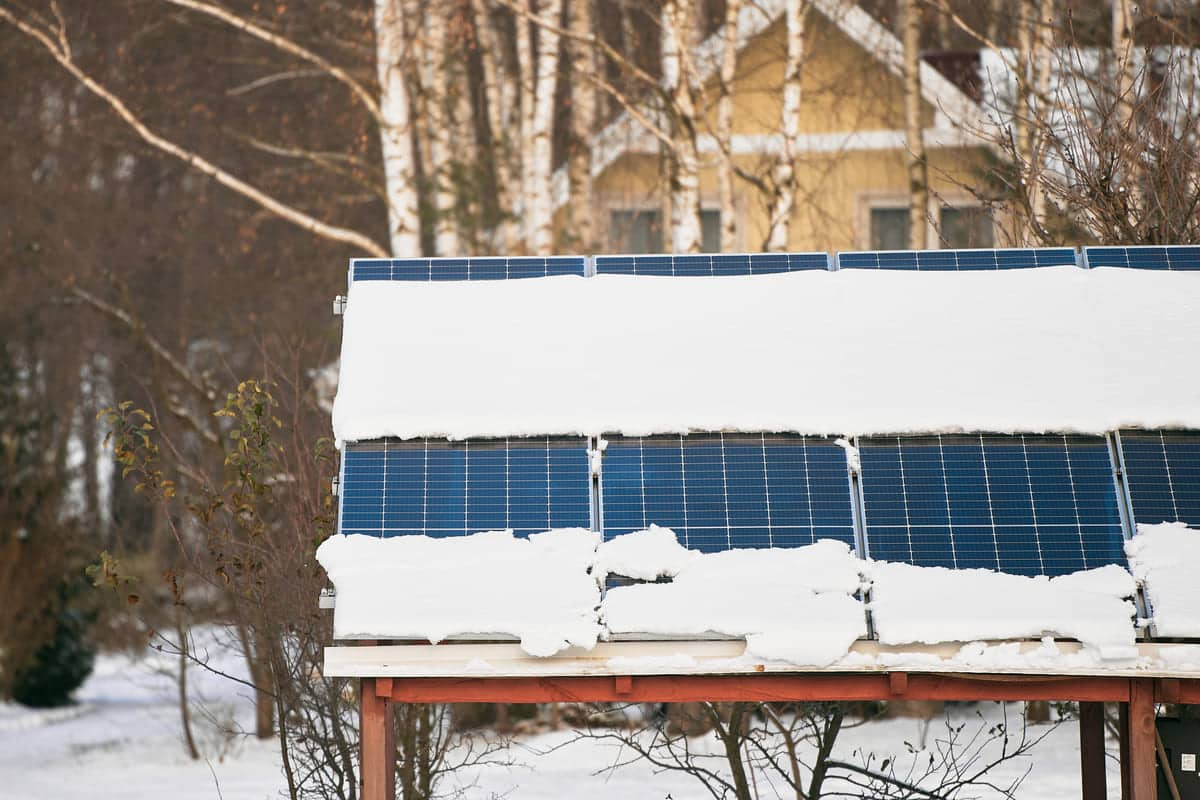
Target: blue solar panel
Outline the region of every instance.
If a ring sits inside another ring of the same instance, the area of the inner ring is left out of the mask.
[[[694,434],[686,436],[613,437],[605,450],[601,488],[604,533],[607,538],[656,525],[672,528],[685,546],[706,551],[719,551],[737,547],[797,547],[825,537],[854,544],[853,516],[848,469],[844,451],[829,439],[773,434]]]
[[[902,251],[867,251],[838,253],[837,259],[838,269],[878,269],[924,271],[985,271],[1052,266],[1076,266],[1076,254],[1074,248],[1034,248],[1030,249],[981,249]]]
[[[585,258],[581,256],[559,256],[555,257],[513,257],[382,259],[353,259],[351,263],[351,281],[416,281],[491,280],[585,274]]]
[[[1200,246],[1135,246],[1131,247],[1084,247],[1084,257],[1086,265],[1091,268],[1100,267],[1120,267],[1157,270],[1200,271]]]
[[[868,438],[859,443],[866,546],[871,558],[932,566],[998,569],[1008,573],[1055,575],[1122,562],[1124,538],[1110,453],[1105,436],[1058,436],[947,435],[941,436]]]
[[[763,274],[810,270],[829,270],[830,259],[827,253],[808,252],[802,253],[718,254],[708,255],[612,255],[595,257],[596,274],[618,274],[672,276],[711,276]]]
[[[342,457],[340,533],[381,536],[423,534],[434,537],[453,536],[488,530],[513,529],[518,536],[561,527],[590,527],[591,476],[585,439],[538,438],[528,439],[450,441],[436,440],[384,440],[346,444]]]
[[[1200,526],[1200,431],[1120,431],[1119,439],[1125,476],[1135,521],[1150,524],[1166,521],[1182,521],[1192,526]]]

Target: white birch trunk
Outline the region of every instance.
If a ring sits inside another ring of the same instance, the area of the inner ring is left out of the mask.
[[[516,73],[518,86],[517,145],[514,155],[514,163],[519,180],[520,191],[514,204],[514,211],[521,222],[522,248],[523,252],[531,252],[528,217],[531,187],[528,168],[532,158],[532,123],[535,90],[534,79],[533,49],[531,31],[532,24],[524,14],[515,14],[515,30],[517,65]],[[531,12],[530,0],[520,0],[522,10],[527,14]]]
[[[516,245],[511,190],[512,173],[511,164],[513,143],[508,133],[515,93],[506,90],[515,84],[504,76],[503,41],[491,19],[486,0],[472,0],[475,17],[475,27],[481,47],[482,84],[486,100],[496,187],[495,202],[499,217],[495,241],[504,255],[512,254]]]
[[[380,131],[388,214],[389,244],[393,257],[421,256],[420,229],[409,99],[404,70],[404,20],[402,12],[402,0],[375,0],[375,18],[378,79],[380,86]]]
[[[664,83],[671,97],[671,112],[673,148],[670,181],[671,204],[673,219],[671,234],[671,250],[675,253],[700,253],[702,244],[699,170],[700,164],[696,130],[695,87],[691,57],[694,28],[692,8],[688,0],[666,0],[663,5],[663,33],[662,58]]]
[[[1035,34],[1033,59],[1034,81],[1033,104],[1036,111],[1032,118],[1038,123],[1030,132],[1030,202],[1034,236],[1030,236],[1030,244],[1035,244],[1045,230],[1048,202],[1044,173],[1047,155],[1047,126],[1052,118],[1052,109],[1048,107],[1053,50],[1054,34],[1057,23],[1057,11],[1054,0],[1041,0],[1039,25]]]
[[[742,0],[727,0],[723,36],[723,48],[720,75],[720,92],[717,111],[718,167],[718,188],[720,215],[720,251],[733,253],[737,248],[736,208],[734,201],[734,171],[732,145],[733,121],[733,83],[736,77],[738,33],[738,20]]]
[[[920,18],[916,0],[901,0],[904,59],[904,100],[906,143],[908,151],[908,175],[910,202],[910,248],[919,250],[927,247],[928,188],[927,169],[921,116],[920,43]]]
[[[424,84],[426,91],[426,133],[429,143],[430,160],[428,164],[431,189],[430,198],[434,214],[434,238],[435,254],[439,256],[453,256],[463,254],[455,212],[455,194],[451,179],[451,171],[454,154],[450,139],[452,126],[448,113],[449,101],[448,63],[446,58],[447,18],[452,8],[444,1],[431,4],[425,11],[425,44],[423,51]]]
[[[1132,94],[1134,79],[1134,65],[1133,60],[1134,40],[1133,7],[1131,0],[1113,0],[1112,17],[1113,38],[1112,42],[1116,71],[1116,106],[1119,118],[1124,125],[1128,120],[1132,103]]]
[[[783,149],[776,167],[775,190],[770,217],[770,228],[766,249],[770,251],[787,251],[797,187],[797,160],[799,153],[801,86],[802,68],[804,56],[804,28],[808,4],[802,0],[786,0],[786,35],[787,41],[781,119],[781,128]]]
[[[570,29],[574,38],[568,43],[572,52],[571,113],[571,151],[568,163],[569,197],[567,211],[568,233],[576,239],[582,249],[589,250],[593,248],[592,203],[593,184],[592,178],[591,137],[595,127],[596,107],[596,92],[593,82],[582,76],[598,68],[592,46],[584,40],[592,33],[592,0],[571,0],[568,12],[570,16]]]
[[[541,0],[537,14],[539,23],[535,80],[530,104],[530,117],[528,123],[528,146],[525,165],[526,206],[523,214],[526,225],[526,247],[529,252],[536,255],[550,255],[554,248],[553,225],[552,156],[555,95],[559,58],[560,37],[552,28],[557,29],[562,16],[563,0]]]

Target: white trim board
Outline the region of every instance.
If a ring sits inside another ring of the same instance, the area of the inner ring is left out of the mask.
[[[975,668],[953,659],[964,644],[886,646],[874,641],[859,640],[851,647],[849,655],[837,663],[821,668],[763,661],[746,656],[744,640],[640,641],[600,642],[591,650],[572,648],[550,658],[532,658],[515,643],[464,643],[326,647],[323,677],[489,678],[644,675],[718,675],[812,673],[874,673],[889,672],[1075,676],[1200,678],[1200,644],[1176,643],[1138,643],[1139,663],[1115,662],[1113,666],[1074,666],[1069,662],[1083,649],[1077,641],[1055,641],[1062,662],[1006,669],[993,662]],[[1045,645],[1039,641],[986,642],[988,646],[1015,645],[1020,655],[1027,656]],[[1172,664],[1186,664],[1184,669],[1170,668]]]

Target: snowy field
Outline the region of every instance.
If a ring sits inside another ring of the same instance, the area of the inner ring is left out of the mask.
[[[92,798],[199,800],[276,798],[282,787],[276,741],[260,742],[239,732],[252,727],[252,706],[247,688],[226,678],[190,670],[198,743],[207,758],[196,763],[187,759],[180,729],[172,658],[153,653],[140,659],[111,655],[99,657],[96,671],[79,692],[77,706],[50,711],[34,711],[0,703],[0,796],[8,800],[36,800]],[[517,738],[506,757],[511,764],[479,768],[459,778],[463,798],[565,798],[705,798],[710,796],[690,777],[669,773],[659,774],[643,763],[613,768],[631,756],[613,743],[593,740],[576,741],[572,730]],[[1032,759],[1005,767],[997,777],[1010,777],[1033,767],[1018,796],[1058,800],[1078,794],[1078,739],[1075,724],[1064,723],[1035,750]],[[862,726],[842,734],[838,756],[857,761],[856,748],[883,754],[904,750],[904,741],[917,742],[919,722],[913,719],[895,719]],[[213,666],[236,675],[244,674],[238,659],[217,645],[211,654]],[[998,705],[988,704],[955,710],[955,719],[974,725],[976,711],[998,718]],[[1117,764],[1109,758],[1109,795],[1119,797]],[[935,720],[929,730],[929,741],[940,733],[943,723]],[[760,785],[760,797],[773,797],[777,794]],[[1020,709],[1010,706],[1010,722]]]

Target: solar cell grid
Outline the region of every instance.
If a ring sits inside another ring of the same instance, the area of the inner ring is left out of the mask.
[[[1193,271],[1200,270],[1200,246],[1142,246],[1120,247],[1084,247],[1084,258],[1088,267],[1122,267],[1140,269],[1184,271]]]
[[[928,271],[985,271],[1052,266],[1073,266],[1077,263],[1075,250],[1071,248],[1030,248],[1026,249],[984,249],[897,251],[863,251],[838,253],[837,259],[838,269],[878,269]]]
[[[676,276],[710,276],[764,274],[809,270],[828,270],[831,263],[827,253],[808,252],[801,253],[716,254],[684,255],[608,255],[595,257],[596,274],[614,274]]]
[[[513,257],[386,259],[354,259],[351,263],[351,281],[437,281],[492,280],[569,275],[583,276],[585,272],[585,259],[581,256],[559,256],[555,257]]]
[[[867,438],[859,444],[866,544],[870,557],[920,565],[965,568],[980,567],[1027,575],[1056,575],[1122,561],[1124,539],[1108,442],[1101,436],[1001,435]]]
[[[1118,437],[1126,483],[1135,521],[1151,524],[1167,521],[1182,521],[1193,526],[1200,526],[1200,431],[1121,431]]]
[[[586,440],[543,438],[453,442],[438,440],[386,440],[347,444],[342,456],[340,532],[383,536],[418,534],[439,537],[510,528],[520,536],[556,527],[590,527],[590,476]]]
[[[654,524],[673,529],[683,545],[708,552],[740,547],[797,547],[827,537],[855,544],[849,478],[844,451],[829,439],[771,434],[694,434],[686,436],[611,437],[604,455],[601,492],[605,538],[639,530]]]

